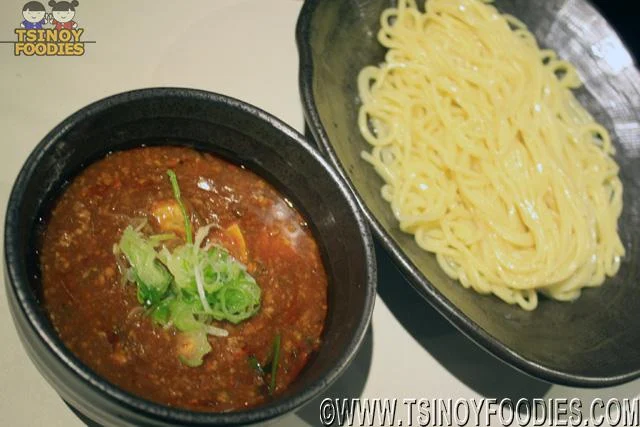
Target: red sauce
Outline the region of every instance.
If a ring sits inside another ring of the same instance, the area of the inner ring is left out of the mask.
[[[180,147],[153,147],[115,153],[91,165],[75,178],[57,201],[42,237],[41,260],[44,306],[61,339],[84,363],[111,382],[130,392],[153,401],[173,406],[205,411],[225,411],[254,406],[268,399],[264,380],[249,362],[250,355],[265,365],[271,356],[274,337],[281,334],[281,346],[275,394],[282,392],[298,375],[320,343],[327,307],[327,279],[317,245],[303,218],[281,194],[256,174],[211,155]],[[192,215],[194,228],[214,222],[220,225],[210,231],[209,240],[225,246],[231,254],[244,262],[262,290],[261,308],[257,315],[237,325],[222,321],[214,324],[229,331],[228,337],[209,337],[212,349],[200,367],[187,367],[180,362],[176,354],[178,331],[155,326],[138,308],[135,285],[123,282],[112,250],[126,226],[143,218],[148,219],[148,232],[158,232],[164,226],[153,210],[160,204],[174,197],[165,172],[170,168],[176,172],[184,201]],[[227,230],[239,227],[245,245]]]

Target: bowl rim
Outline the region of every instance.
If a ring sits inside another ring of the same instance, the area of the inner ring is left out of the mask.
[[[150,87],[120,93],[103,98],[83,107],[62,121],[41,140],[28,156],[15,179],[7,205],[4,236],[6,288],[17,301],[17,308],[26,321],[30,330],[63,367],[86,386],[118,405],[162,422],[196,425],[240,425],[266,421],[292,412],[319,395],[342,374],[353,360],[363,341],[372,317],[376,294],[377,268],[373,240],[366,220],[360,211],[358,203],[342,178],[300,133],[273,115],[251,104],[226,95],[198,89],[175,87]],[[43,156],[69,131],[88,117],[129,102],[162,97],[195,99],[230,107],[251,118],[274,128],[286,138],[299,146],[300,150],[320,164],[341,194],[343,201],[349,209],[361,236],[363,248],[363,261],[366,273],[364,309],[357,323],[351,340],[333,366],[325,375],[309,385],[301,393],[245,410],[221,413],[192,411],[168,406],[150,401],[119,388],[90,369],[66,348],[55,332],[49,332],[46,326],[47,320],[33,294],[27,290],[29,286],[25,264],[15,247],[19,240],[17,231],[18,209],[24,197],[23,189]]]
[[[313,74],[314,64],[310,41],[311,33],[311,23],[314,13],[322,0],[305,0],[296,25],[296,39],[299,55],[299,88],[305,116],[309,130],[321,152],[328,157],[331,163],[340,174],[354,194],[377,239],[390,254],[392,259],[415,291],[462,333],[484,350],[522,372],[547,382],[576,387],[598,388],[622,384],[640,377],[640,368],[619,375],[607,376],[589,376],[567,373],[533,361],[519,354],[494,337],[467,316],[442,294],[409,259],[398,244],[393,240],[359,194],[330,141],[316,105],[313,90]],[[615,30],[590,0],[580,0],[594,9],[603,20],[609,31],[617,36],[627,52],[631,52]],[[634,60],[634,67],[638,68]]]

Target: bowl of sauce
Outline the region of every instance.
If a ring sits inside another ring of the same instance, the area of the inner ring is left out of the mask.
[[[45,137],[28,158],[15,183],[8,206],[5,239],[6,287],[14,322],[27,352],[41,373],[67,403],[92,421],[103,424],[160,425],[244,425],[272,420],[295,409],[320,393],[342,373],[357,351],[370,320],[375,294],[375,260],[369,231],[353,197],[339,177],[294,130],[258,108],[221,95],[195,90],[159,88],[125,93],[101,100],[72,115]]]

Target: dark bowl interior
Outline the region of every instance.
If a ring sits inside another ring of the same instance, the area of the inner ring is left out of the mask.
[[[375,232],[417,291],[465,334],[495,355],[524,371],[552,382],[581,386],[605,386],[624,382],[640,376],[640,290],[638,266],[638,235],[640,227],[640,76],[630,55],[614,31],[591,5],[581,0],[495,0],[496,7],[523,20],[535,34],[542,46],[556,49],[560,56],[575,63],[586,85],[576,95],[596,118],[612,131],[624,186],[624,211],[620,220],[621,234],[627,253],[619,273],[600,288],[588,290],[575,303],[560,303],[543,299],[536,311],[526,312],[503,303],[497,298],[468,291],[444,274],[433,256],[421,251],[410,235],[401,232],[386,201],[380,195],[381,179],[359,156],[368,147],[357,127],[358,96],[356,78],[363,66],[383,62],[384,51],[376,39],[381,11],[395,3],[390,0],[307,0],[298,21],[297,38],[301,61],[300,84],[308,126],[321,148],[354,189]]]
[[[150,89],[121,94],[98,102],[79,111],[54,129],[36,148],[26,162],[15,183],[8,206],[5,230],[6,284],[10,306],[18,332],[33,362],[64,399],[93,421],[110,425],[242,425],[275,418],[300,406],[322,391],[340,375],[352,359],[362,340],[372,313],[376,282],[375,260],[371,238],[364,219],[357,208],[357,203],[343,182],[298,133],[265,112],[236,100],[211,93],[182,89]],[[328,311],[322,347],[291,387],[270,403],[247,411],[223,414],[198,413],[157,405],[126,393],[97,376],[68,351],[58,337],[39,303],[40,287],[35,241],[37,224],[64,183],[90,163],[113,151],[144,145],[183,145],[214,153],[245,166],[261,175],[292,200],[314,229],[329,277]]]

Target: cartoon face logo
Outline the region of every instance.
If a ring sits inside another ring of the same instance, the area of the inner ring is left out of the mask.
[[[85,30],[79,26],[75,20],[76,16],[76,9],[79,4],[78,0],[67,1],[45,0],[51,8],[50,12],[46,10],[44,4],[36,0],[30,0],[23,6],[20,27],[14,30],[18,40],[14,43],[14,56],[80,56],[85,54],[84,46],[86,42],[80,40]],[[96,43],[92,41],[87,43]]]
[[[46,14],[44,5],[37,1],[30,1],[24,5],[22,13],[24,20],[21,24],[21,28],[32,29],[42,29],[43,24],[46,24],[45,15]]]
[[[54,0],[50,0],[49,4],[52,8],[52,13],[53,19],[51,22],[55,27],[57,29],[70,29],[77,28],[77,23],[73,21],[76,11],[75,9],[79,4],[78,0],[74,0],[70,2],[66,1],[61,1],[57,2]]]

